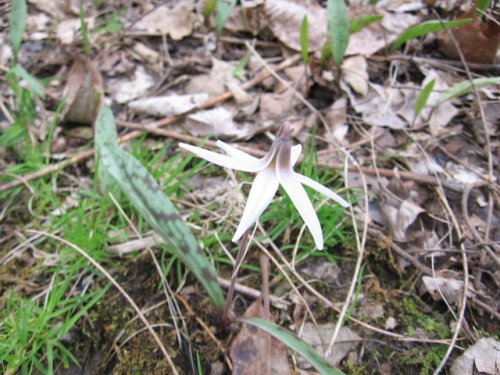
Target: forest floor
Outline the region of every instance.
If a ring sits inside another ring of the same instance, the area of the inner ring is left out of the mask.
[[[500,281],[499,86],[480,83],[499,76],[500,65],[495,63],[500,35],[496,1],[477,17],[475,6],[440,0],[424,3],[413,1],[352,2],[348,7],[350,21],[376,16],[370,25],[352,31],[345,57],[339,66],[323,52],[328,30],[327,1],[258,0],[238,2],[217,38],[216,17],[205,1],[98,1],[90,2],[29,0],[27,6],[26,27],[17,43],[12,36],[19,27],[19,2],[0,1],[0,160],[0,369],[1,373],[114,374],[171,374],[210,374],[257,373],[254,366],[270,366],[273,374],[315,374],[309,362],[276,342],[271,350],[258,352],[258,364],[246,362],[241,342],[259,342],[256,332],[236,322],[225,328],[206,291],[123,196],[100,194],[93,148],[95,116],[103,103],[112,108],[122,145],[149,170],[187,222],[218,273],[221,286],[227,291],[238,246],[230,242],[243,211],[254,175],[213,166],[178,148],[179,141],[215,150],[215,140],[222,140],[259,158],[268,150],[283,120],[292,123],[292,141],[304,147],[296,170],[322,183],[352,204],[346,209],[308,189],[323,230],[325,245],[321,252],[287,194],[282,188],[262,215],[250,241],[250,247],[237,276],[233,316],[255,315],[262,288],[261,254],[271,260],[269,283],[272,320],[312,345],[329,363],[347,374],[500,374],[499,285]],[[471,23],[450,31],[429,32],[391,50],[392,43],[409,27],[431,20],[472,19]],[[133,300],[158,335],[173,363],[172,367],[126,297],[114,287],[104,273],[75,249],[82,250],[111,275]],[[461,93],[452,88],[475,80],[476,86]],[[304,14],[308,23],[307,55],[304,49]]]

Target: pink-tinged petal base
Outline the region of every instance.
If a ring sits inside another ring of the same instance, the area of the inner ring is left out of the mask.
[[[287,158],[286,152],[291,152],[284,147],[279,150],[276,171],[276,173],[278,180],[282,185],[309,229],[312,235],[318,250],[323,250],[323,239],[322,230],[316,213],[306,192],[299,181],[295,176],[290,166],[285,164],[287,163],[282,161]]]
[[[253,225],[272,200],[279,186],[279,182],[275,174],[274,168],[268,167],[257,174],[253,182],[244,211],[237,229],[233,237],[232,241],[237,242],[245,232],[249,228]]]
[[[298,180],[301,183],[313,189],[329,198],[333,200],[345,208],[349,207],[350,204],[336,193],[317,182],[306,176],[294,172],[294,175]]]

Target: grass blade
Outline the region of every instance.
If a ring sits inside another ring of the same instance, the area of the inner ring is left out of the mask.
[[[303,62],[306,66],[308,64],[309,58],[309,39],[308,24],[308,20],[307,15],[305,15],[302,21],[300,29],[300,40],[301,50]]]
[[[335,64],[339,66],[342,64],[349,41],[350,34],[349,27],[349,21],[347,9],[344,0],[328,0],[327,13],[328,11],[328,40]]]
[[[414,119],[416,119],[426,105],[430,95],[432,92],[436,81],[437,80],[433,79],[425,85],[422,89],[416,101],[415,107],[414,110]]]
[[[229,18],[236,4],[236,0],[217,0],[216,5],[216,32],[219,36],[225,24]]]
[[[422,23],[411,27],[404,31],[396,40],[391,47],[392,52],[396,51],[399,47],[405,43],[410,40],[427,34],[433,32],[437,32],[445,29],[449,29],[467,24],[471,22],[471,19],[462,19],[464,20],[445,21],[433,20]]]
[[[18,65],[17,65],[10,71],[19,77],[26,80],[26,81],[30,87],[33,93],[43,99],[44,99],[45,95],[44,94],[44,87],[38,80],[25,70],[22,66]]]
[[[322,357],[308,344],[289,331],[269,321],[258,318],[250,317],[238,318],[239,321],[255,326],[267,332],[309,361],[322,375],[343,375],[343,372],[333,367]]]
[[[206,289],[214,304],[221,310],[224,305],[224,299],[222,291],[217,282],[215,270],[203,252],[194,236],[170,201],[164,194],[161,188],[142,164],[118,146],[115,140],[107,143],[100,139],[98,147],[102,164],[141,215],[175,252],[178,257],[182,260]],[[114,127],[114,123],[110,109],[103,109],[100,113],[100,121],[96,122],[96,134],[105,134],[104,138],[109,137],[112,131],[106,127]]]
[[[479,89],[485,87],[493,85],[500,84],[500,76],[498,77],[484,77],[475,79],[471,81],[465,81],[458,84],[452,87],[447,91],[439,96],[437,101],[437,105],[441,104],[446,101],[451,99],[471,92],[475,89]]]
[[[26,26],[27,11],[27,7],[26,0],[12,0],[12,7],[10,15],[10,39],[11,45],[17,60],[17,54],[21,46],[22,41],[24,34]]]
[[[349,25],[350,34],[353,34],[360,31],[364,28],[375,22],[376,22],[382,19],[384,17],[381,15],[361,15],[350,20]]]

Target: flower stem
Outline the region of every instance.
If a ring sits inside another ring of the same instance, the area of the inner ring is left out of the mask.
[[[242,235],[242,239],[240,242],[239,248],[235,262],[232,274],[223,312],[221,320],[223,325],[226,326],[229,324],[229,313],[232,303],[237,275],[238,272],[245,255],[248,248],[249,230],[248,230]]]
[[[264,310],[264,319],[270,321],[270,311],[269,288],[269,277],[270,273],[269,266],[269,259],[266,254],[262,254],[259,258],[260,263],[261,267],[262,280],[261,293],[262,291],[261,297]]]

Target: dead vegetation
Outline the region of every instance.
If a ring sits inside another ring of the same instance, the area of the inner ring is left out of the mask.
[[[456,375],[477,373],[498,374],[500,370],[498,331],[499,309],[500,187],[498,183],[500,103],[498,86],[486,86],[442,102],[440,96],[456,84],[478,78],[498,76],[497,52],[500,39],[496,1],[484,15],[477,16],[475,5],[438,0],[428,4],[412,1],[348,4],[350,19],[362,15],[380,15],[384,18],[352,34],[342,66],[320,61],[328,30],[325,3],[312,0],[239,1],[219,38],[215,33],[214,16],[203,17],[204,2],[191,0],[154,2],[85,2],[83,9],[89,38],[81,30],[79,2],[29,0],[26,30],[17,63],[43,83],[44,97],[33,95],[32,102],[20,102],[7,75],[13,65],[13,53],[8,44],[9,2],[0,2],[0,75],[0,169],[0,308],[8,307],[12,292],[39,302],[50,292],[58,266],[63,274],[72,257],[59,243],[46,241],[45,231],[52,233],[95,255],[101,249],[99,260],[138,305],[179,373],[225,374],[237,367],[240,374],[255,371],[241,354],[258,349],[263,365],[273,362],[272,374],[314,373],[309,364],[276,343],[271,344],[247,325],[238,332],[223,332],[218,325],[218,314],[197,283],[178,263],[170,261],[129,206],[124,220],[112,203],[83,203],[92,193],[95,168],[92,124],[102,102],[111,105],[119,127],[119,141],[131,148],[161,182],[196,165],[195,160],[178,171],[179,161],[162,168],[178,152],[178,141],[214,147],[214,139],[223,139],[260,158],[282,120],[291,121],[295,141],[309,146],[310,169],[333,185],[341,175],[345,185],[340,192],[354,204],[345,214],[328,210],[328,202],[316,200],[322,218],[337,222],[322,223],[327,240],[324,253],[315,253],[310,236],[300,221],[274,235],[286,208],[275,205],[257,228],[248,257],[237,281],[235,314],[259,316],[260,279],[258,254],[265,253],[271,260],[270,298],[274,321],[305,339],[333,365],[350,374],[450,373]],[[82,367],[57,364],[56,373],[171,373],[157,344],[123,296],[111,288],[63,339]],[[240,176],[205,167],[170,195],[212,255],[223,285],[227,289],[235,247],[230,240],[243,206],[249,185]],[[431,19],[461,19],[474,18],[468,27],[428,34],[391,53],[390,46],[406,28]],[[67,296],[105,287],[105,282],[90,265],[71,275],[74,287]],[[301,57],[300,24],[308,14],[310,60],[306,66]],[[425,107],[415,116],[420,90],[435,80]],[[98,240],[91,235],[100,228],[83,229],[87,218],[106,221]],[[26,139],[19,140],[8,130],[20,124],[26,128]],[[36,91],[33,83],[20,76],[19,87]],[[0,352],[0,368],[10,374],[7,361]],[[8,316],[1,315],[0,328],[7,327]],[[286,206],[287,200],[278,194],[278,202]],[[165,264],[170,272],[162,280]]]

